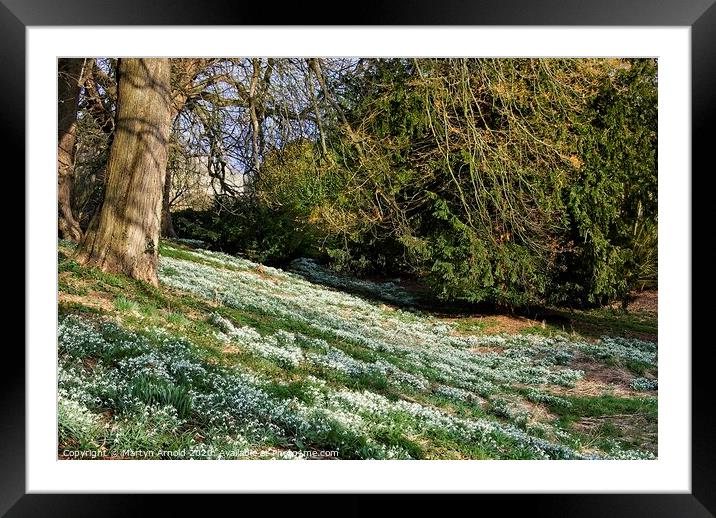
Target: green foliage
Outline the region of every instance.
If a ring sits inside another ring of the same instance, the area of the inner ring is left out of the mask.
[[[239,253],[254,261],[271,264],[279,264],[301,255],[310,255],[310,229],[301,227],[301,222],[296,219],[296,214],[289,208],[280,207],[272,208],[247,197],[220,203],[205,211],[185,210],[174,214],[174,225],[180,235],[203,240],[210,248],[231,253]]]
[[[133,301],[129,300],[123,296],[118,296],[114,301],[114,305],[117,310],[124,311],[133,311],[138,309],[139,307],[137,303]]]
[[[254,260],[280,264],[300,256],[312,257],[353,273],[411,276],[427,283],[440,298],[457,301],[490,302],[512,306],[548,303],[572,306],[596,306],[627,297],[632,289],[655,284],[657,267],[657,64],[651,59],[364,59],[361,71],[345,78],[340,90],[340,110],[322,122],[326,149],[308,140],[297,140],[268,151],[250,193],[201,213],[189,211],[175,215],[175,225],[181,235],[206,241],[215,249],[241,253]]]
[[[560,239],[575,244],[559,257],[560,274],[555,277],[555,294],[560,294],[560,286],[570,286],[571,292],[561,293],[565,300],[575,300],[584,304],[604,303],[617,299],[625,300],[631,288],[656,283],[657,253],[657,72],[655,60],[625,60],[609,73],[590,102],[584,115],[587,123],[580,132],[578,143],[583,165],[576,171],[575,180],[563,192],[565,207],[564,217],[566,230]]]
[[[138,398],[141,401],[149,405],[155,405],[161,407],[169,405],[175,408],[179,417],[185,418],[191,413],[191,399],[187,390],[185,387],[174,385],[163,380],[155,379],[145,375],[141,375],[134,379],[131,389],[131,395]]]

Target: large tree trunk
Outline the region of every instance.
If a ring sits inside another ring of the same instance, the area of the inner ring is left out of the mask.
[[[77,122],[77,115],[80,90],[80,83],[84,61],[82,58],[58,59],[58,230],[61,238],[76,241],[81,240],[82,234],[79,223],[72,212],[71,193],[74,174],[74,162]]]
[[[115,136],[111,147],[107,170],[106,186],[103,204],[78,251],[77,258],[79,263],[97,266],[105,271],[122,273],[158,286],[157,266],[163,190],[166,171],[168,142],[171,124],[170,111],[170,68],[169,59],[148,59],[120,59],[118,66],[118,93]]]

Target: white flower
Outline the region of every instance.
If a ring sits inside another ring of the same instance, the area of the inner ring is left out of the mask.
[[[132,333],[111,324],[95,324],[81,317],[63,318],[58,331],[60,357],[59,390],[65,419],[90,436],[98,434],[99,412],[109,409],[116,413],[108,440],[124,444],[143,430],[148,441],[159,441],[164,434],[178,434],[189,425],[200,427],[211,458],[229,458],[232,446],[255,447],[270,457],[297,457],[270,450],[276,444],[317,444],[339,448],[343,455],[368,458],[410,458],[409,449],[384,443],[385,436],[417,437],[448,436],[457,443],[475,446],[498,459],[516,449],[533,458],[606,458],[608,454],[581,454],[575,439],[545,424],[541,432],[555,443],[534,435],[537,429],[525,425],[528,416],[504,394],[515,396],[515,387],[527,388],[527,400],[568,407],[570,401],[549,394],[550,386],[575,384],[585,373],[567,367],[577,352],[616,361],[637,361],[656,367],[658,347],[650,342],[605,337],[598,344],[532,335],[462,336],[455,333],[453,325],[424,314],[385,307],[322,285],[343,287],[405,304],[410,300],[392,283],[371,283],[340,277],[305,259],[291,265],[301,275],[263,266],[241,258],[203,250],[184,251],[192,260],[160,256],[160,282],[242,312],[263,315],[286,328],[268,332],[237,323],[217,312],[210,316],[213,337],[251,355],[261,357],[287,369],[285,380],[248,370],[243,364],[255,366],[241,354],[236,367],[212,367],[195,346],[158,328]],[[183,387],[156,402],[136,388],[140,379],[162,387]],[[181,418],[171,397],[189,399],[191,419]],[[635,457],[643,453],[612,449],[610,455]],[[456,416],[443,399],[465,404]],[[485,416],[478,404],[488,399],[493,416]],[[300,391],[287,388],[299,378]],[[646,382],[635,379],[634,388],[645,386]],[[340,384],[350,377],[350,388]]]

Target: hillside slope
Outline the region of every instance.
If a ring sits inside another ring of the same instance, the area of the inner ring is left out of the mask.
[[[59,266],[59,457],[64,458],[382,458],[512,459],[653,458],[656,453],[657,399],[657,343],[633,338],[613,337],[591,340],[566,333],[494,335],[455,319],[448,320],[353,295],[325,285],[332,281],[303,271],[304,276],[176,243],[164,243],[160,250],[160,289],[75,264],[70,243],[61,242]],[[374,287],[382,298],[399,302],[405,295],[392,285],[359,285],[367,295]]]

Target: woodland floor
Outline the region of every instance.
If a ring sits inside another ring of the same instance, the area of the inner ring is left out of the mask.
[[[657,293],[637,293],[625,312],[618,307],[584,311],[549,308],[527,316],[432,309],[418,303],[410,286],[340,277],[305,259],[283,270],[171,241],[160,246],[160,289],[124,277],[78,266],[72,259],[73,245],[59,242],[59,458],[279,458],[548,459],[655,458],[657,454]]]

